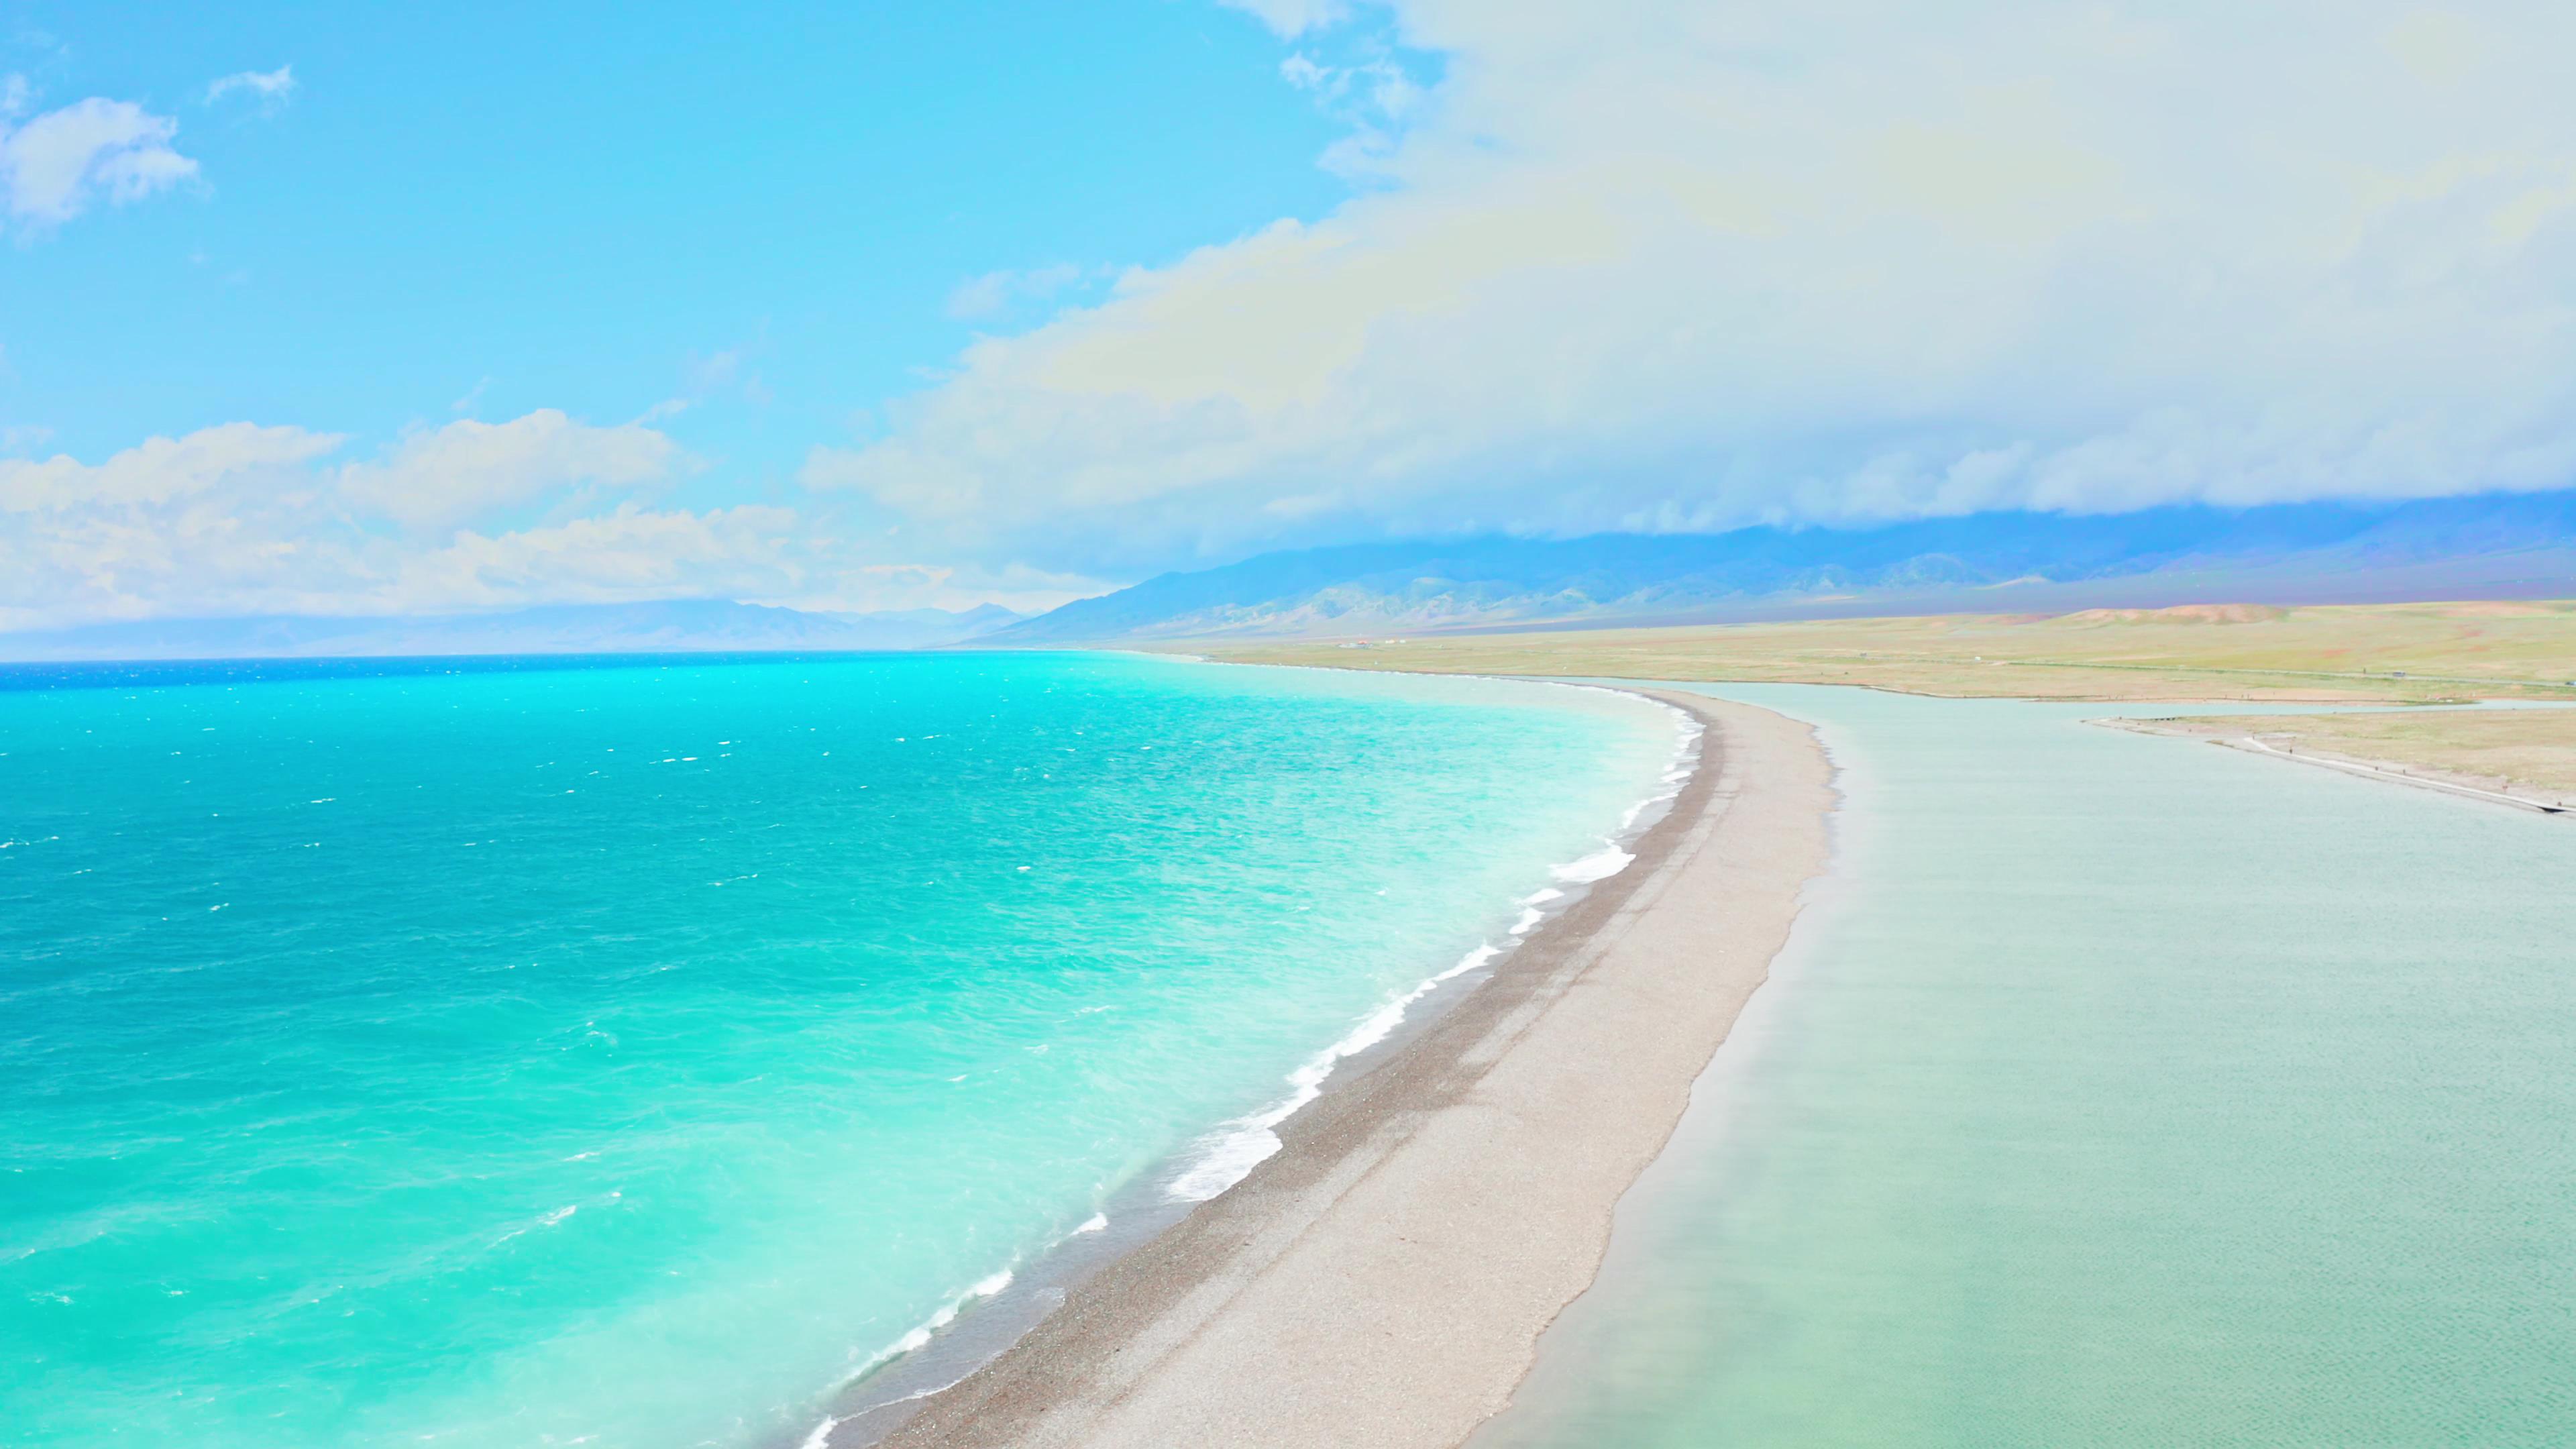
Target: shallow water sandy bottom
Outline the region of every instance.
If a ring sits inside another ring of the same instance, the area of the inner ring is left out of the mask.
[[[1822,688],[1726,687],[1715,691],[1818,721],[1844,772],[1838,862],[1781,966],[1623,1211],[1600,1282],[1551,1331],[1519,1403],[1476,1440],[1477,1449],[1819,1445],[2557,1445],[2576,1417],[2576,891],[2576,831],[2564,821],[2172,740],[2083,727],[2105,707],[1935,700]]]

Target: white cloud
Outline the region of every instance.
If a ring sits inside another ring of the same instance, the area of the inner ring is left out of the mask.
[[[943,382],[891,408],[885,436],[808,460],[809,485],[859,491],[976,550],[1138,569],[1263,543],[1411,528],[1715,527],[1765,518],[1847,519],[2020,506],[2108,510],[2166,501],[2411,495],[2576,482],[2576,92],[2562,82],[2576,11],[2534,3],[2480,3],[2437,14],[2397,0],[2270,6],[2010,3],[1967,10],[1872,0],[1801,7],[1621,0],[1577,8],[1531,0],[1404,0],[1394,8],[1404,45],[1441,54],[1446,77],[1370,169],[1388,183],[1313,224],[1285,223],[1122,278],[1109,300],[968,348]],[[1255,7],[1284,35],[1317,22],[1313,6]],[[1291,78],[1320,90],[1364,81],[1292,59]]]
[[[757,337],[707,354],[691,353],[680,367],[681,391],[650,406],[636,421],[640,423],[652,423],[678,416],[706,402],[731,394],[756,407],[767,408],[776,398],[762,377],[750,364],[767,349],[767,325],[765,321]]]
[[[195,177],[198,164],[174,150],[176,120],[149,113],[136,103],[93,97],[36,116],[13,128],[0,123],[0,192],[12,217],[23,226],[40,228],[67,221],[101,201],[125,205]],[[16,107],[27,103],[22,81],[14,76],[6,98]]]
[[[148,614],[157,600],[173,597],[231,600],[243,611],[306,606],[349,586],[376,544],[339,517],[315,465],[343,444],[340,436],[236,422],[174,438],[154,438],[90,465],[64,454],[43,460],[0,460],[0,619],[26,624]]]
[[[1087,277],[1086,269],[1072,263],[1063,263],[1026,270],[997,270],[964,281],[951,293],[945,309],[950,317],[961,320],[983,320],[999,316],[1017,302],[1050,298]]]
[[[1386,56],[1377,56],[1346,65],[1327,65],[1301,51],[1291,55],[1279,65],[1281,77],[1294,87],[1312,94],[1349,120],[1360,121],[1375,117],[1393,121],[1402,119],[1422,105],[1428,95],[1401,65]]]
[[[272,72],[245,71],[224,76],[210,83],[205,94],[206,103],[212,104],[231,94],[239,93],[255,98],[264,106],[272,107],[282,104],[292,96],[298,86],[290,65],[282,65]]]
[[[579,423],[554,409],[541,409],[498,425],[469,418],[405,434],[382,460],[347,466],[337,475],[340,489],[363,505],[416,529],[449,525],[565,489],[628,490],[664,482],[695,466],[695,460],[666,434],[638,424],[598,427]]]
[[[283,476],[342,445],[343,437],[294,428],[235,423],[205,429],[177,439],[158,437],[114,455],[101,465],[85,465],[65,454],[44,460],[0,460],[0,513],[53,514],[124,506],[177,504],[235,485]]]
[[[651,510],[628,501],[607,513],[489,536],[466,529],[440,549],[407,559],[387,601],[409,608],[477,608],[529,601],[604,602],[684,596],[779,594],[804,588],[808,569],[797,537],[800,517],[790,509],[752,505],[703,512]]]
[[[1256,16],[1276,34],[1290,38],[1339,23],[1349,15],[1350,7],[1346,0],[1218,0],[1227,8],[1243,11]]]
[[[1402,65],[1386,54],[1374,53],[1348,64],[1326,64],[1300,50],[1281,62],[1280,75],[1293,87],[1310,93],[1324,113],[1345,127],[1345,134],[1326,150],[1320,162],[1328,170],[1355,180],[1380,178],[1399,144],[1401,129],[1423,109],[1429,94]]]
[[[629,502],[607,512],[495,535],[462,530],[442,547],[403,558],[397,571],[367,602],[367,607],[393,612],[429,612],[511,607],[536,601],[605,603],[683,597],[726,597],[814,610],[861,612],[928,607],[958,609],[993,600],[1029,612],[1108,588],[1098,580],[1018,568],[982,569],[872,560],[809,513],[774,505],[746,505],[701,511],[651,509]]]
[[[671,440],[642,427],[590,428],[543,410],[502,425],[462,424],[411,434],[364,462],[340,463],[347,439],[300,428],[234,423],[146,441],[91,464],[70,456],[0,460],[0,628],[27,628],[121,618],[257,613],[375,614],[500,608],[532,603],[719,596],[838,609],[960,607],[996,597],[1020,607],[1048,605],[1104,585],[1030,570],[922,566],[901,555],[908,542],[881,529],[843,530],[832,506],[653,507],[622,493],[681,471],[687,458]],[[474,498],[482,507],[465,525],[434,533],[413,525]],[[503,521],[524,506],[543,515],[519,528]]]

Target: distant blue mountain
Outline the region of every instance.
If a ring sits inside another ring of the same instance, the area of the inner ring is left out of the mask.
[[[900,650],[954,645],[1014,622],[1022,616],[989,603],[960,613],[932,609],[858,614],[823,613],[716,600],[671,600],[640,603],[542,606],[484,615],[365,617],[267,616],[139,621],[0,635],[0,660],[178,659],[813,650]]]
[[[1490,628],[1537,623],[1625,624],[1945,611],[2032,611],[2228,600],[2281,603],[2470,596],[2576,596],[2576,489],[2542,494],[2496,494],[2380,505],[2313,503],[2240,509],[2176,506],[2115,515],[1991,513],[1856,529],[1755,527],[1720,534],[1607,534],[1561,540],[1491,537],[1368,544],[1267,554],[1208,571],[1168,574],[997,630],[981,642],[999,645],[1217,636]]]

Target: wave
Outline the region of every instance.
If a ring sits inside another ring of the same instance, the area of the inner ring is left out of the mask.
[[[1342,1062],[1385,1041],[1404,1022],[1411,1007],[1449,981],[1488,965],[1547,916],[1541,907],[1567,898],[1568,890],[1545,885],[1520,900],[1522,914],[1503,945],[1483,941],[1453,964],[1359,1020],[1346,1034],[1287,1075],[1290,1094],[1263,1111],[1229,1121],[1203,1137],[1163,1189],[1167,1202],[1205,1202],[1231,1189],[1283,1146],[1276,1128],[1321,1096],[1325,1083]],[[1564,886],[1589,886],[1624,871],[1637,857],[1620,846],[1648,810],[1676,799],[1698,764],[1697,747],[1705,729],[1685,710],[1664,704],[1679,721],[1674,755],[1658,783],[1673,787],[1635,802],[1619,818],[1619,839],[1605,840],[1601,850],[1550,868],[1550,877]],[[1002,1292],[1014,1279],[1007,1268],[971,1286],[920,1325],[852,1370],[841,1381],[845,1386],[890,1361],[924,1347],[967,1308]],[[826,1416],[804,1439],[800,1449],[828,1449],[830,1435],[846,1418]],[[1108,1216],[1097,1212],[1058,1241],[1107,1230]],[[900,1403],[928,1397],[954,1385],[945,1383],[888,1402]],[[1559,686],[1626,693],[1588,685]]]
[[[1283,1146],[1275,1128],[1321,1095],[1323,1085],[1340,1062],[1385,1039],[1404,1020],[1407,1009],[1440,985],[1497,957],[1503,948],[1484,942],[1453,966],[1385,1004],[1341,1039],[1289,1074],[1290,1095],[1267,1110],[1228,1122],[1201,1139],[1198,1149],[1165,1187],[1166,1198],[1175,1202],[1202,1202],[1228,1191]],[[1646,810],[1679,797],[1679,782],[1688,780],[1698,766],[1697,747],[1706,730],[1687,710],[1655,700],[1677,719],[1675,751],[1659,782],[1677,787],[1638,801],[1621,816],[1620,835],[1629,836]],[[1636,858],[1613,838],[1592,854],[1551,868],[1552,878],[1565,885],[1591,885],[1624,871]],[[1521,938],[1546,918],[1541,905],[1564,898],[1566,891],[1547,886],[1521,900],[1522,914],[1506,935]],[[1563,685],[1570,688],[1626,693],[1587,685]]]
[[[1592,884],[1622,872],[1636,857],[1614,844],[1605,844],[1603,849],[1569,863],[1555,867],[1552,872],[1556,879],[1572,884]]]
[[[998,1295],[1009,1287],[1015,1276],[1013,1269],[1006,1267],[976,1282],[952,1298],[929,1317],[893,1343],[862,1361],[842,1377],[842,1386],[853,1382],[892,1360],[927,1346],[938,1332],[953,1322],[967,1308]],[[827,1436],[836,1419],[819,1427],[815,1432],[818,1436]],[[821,1443],[818,1437],[807,1442]]]
[[[1408,1008],[1441,985],[1496,958],[1501,948],[1482,942],[1451,967],[1431,977],[1407,993],[1386,1003],[1328,1048],[1288,1075],[1292,1094],[1269,1109],[1225,1125],[1206,1139],[1199,1154],[1165,1188],[1168,1199],[1181,1202],[1205,1201],[1227,1191],[1282,1146],[1274,1128],[1320,1096],[1323,1085],[1340,1062],[1383,1041],[1403,1022]]]

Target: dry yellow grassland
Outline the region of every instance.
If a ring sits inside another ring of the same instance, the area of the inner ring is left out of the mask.
[[[2058,616],[1963,615],[1630,629],[1573,629],[1362,640],[1214,640],[1166,645],[1228,660],[1402,670],[1688,680],[1841,683],[1934,695],[2123,700],[2437,703],[2473,699],[2576,699],[2576,600],[2293,607],[2204,605],[2152,610],[2092,610]]]
[[[2576,701],[2576,600],[2294,607],[2206,605],[2150,610],[2092,610],[2056,616],[1966,615],[1635,629],[1573,629],[1362,640],[1210,641],[1172,646],[1226,660],[1395,670],[1670,680],[1852,684],[1926,695],[2120,701],[2440,704],[2484,699]],[[2576,710],[2478,711],[2453,709],[2365,715],[2181,719],[2153,723],[2154,731],[2261,740],[2288,752],[2330,755],[2576,806]]]

